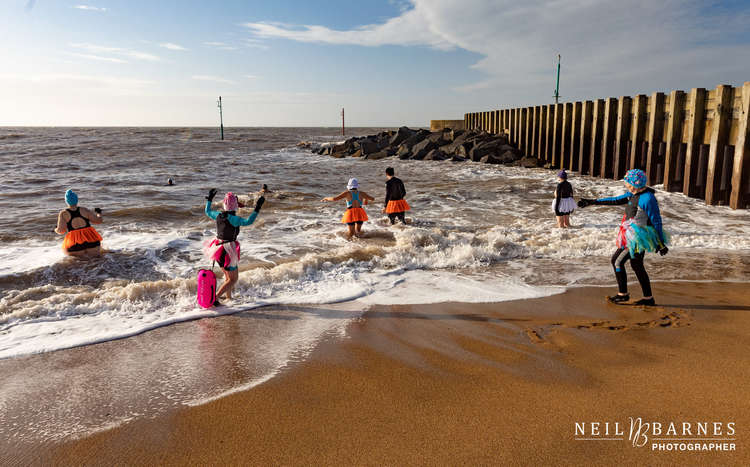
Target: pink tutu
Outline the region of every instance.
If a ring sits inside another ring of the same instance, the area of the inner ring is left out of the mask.
[[[224,241],[214,238],[215,239],[205,241],[203,251],[208,260],[217,262],[222,268],[227,269],[227,268],[236,269],[239,263],[240,255],[240,243],[237,241]]]

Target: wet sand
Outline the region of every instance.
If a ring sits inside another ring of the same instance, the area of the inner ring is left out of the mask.
[[[281,374],[261,385],[200,406],[177,409],[155,419],[141,419],[85,438],[14,454],[3,461],[20,463],[161,465],[166,464],[533,464],[546,463],[583,465],[670,464],[746,465],[750,459],[750,404],[746,387],[750,377],[750,294],[746,283],[656,283],[655,294],[662,306],[649,309],[604,304],[602,296],[612,288],[583,287],[553,297],[493,304],[448,303],[436,305],[375,307],[349,326],[347,338],[326,338],[306,360],[290,364]],[[718,422],[735,424],[735,452],[659,452],[629,443],[629,416],[657,422]],[[625,440],[576,440],[575,423],[620,422]],[[125,350],[146,335],[111,343],[110,351]],[[180,333],[184,326],[176,325],[162,331],[167,334]]]

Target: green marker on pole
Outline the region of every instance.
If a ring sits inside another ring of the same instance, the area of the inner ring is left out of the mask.
[[[219,96],[218,101],[218,106],[220,114],[220,130],[221,140],[224,140],[223,118],[222,105],[222,100],[221,96]]]
[[[560,69],[560,65],[561,57],[559,53],[558,55],[557,76],[557,80],[555,92],[554,96],[555,100],[555,104],[559,104],[559,89]]]

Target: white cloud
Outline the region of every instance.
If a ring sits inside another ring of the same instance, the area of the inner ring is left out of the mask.
[[[256,75],[248,74],[243,76],[246,78],[249,79],[255,79],[259,77]]]
[[[625,2],[617,0],[529,0],[522,2],[511,0],[486,1],[478,0],[411,0],[411,7],[383,23],[365,25],[347,30],[335,30],[319,25],[298,26],[279,23],[255,22],[244,24],[256,38],[332,44],[424,46],[440,50],[463,49],[482,56],[472,67],[484,74],[478,81],[461,86],[459,90],[466,92],[480,91],[492,97],[492,106],[527,105],[548,102],[553,91],[556,55],[562,53],[561,93],[569,100],[714,85],[722,83],[740,83],[750,75],[750,45],[747,40],[746,25],[750,23],[750,7],[734,6],[731,11],[720,8],[711,0],[637,0]]]
[[[139,60],[152,61],[160,61],[159,57],[152,54],[123,48],[102,46],[86,43],[71,43],[70,46],[75,48],[97,53],[107,53],[131,58]],[[110,59],[110,61],[114,61],[117,59]],[[104,57],[99,57],[99,59],[104,59]]]
[[[177,44],[166,42],[168,43],[162,43],[158,46],[171,50],[181,51],[185,51],[189,50],[184,47]]]
[[[104,61],[114,63],[129,63],[125,60],[119,59],[120,58],[102,56],[90,54],[85,54],[69,52],[68,55],[91,60]]]
[[[225,84],[236,84],[236,82],[228,79],[213,75],[193,75],[191,79],[202,81],[208,81]]]
[[[80,4],[82,5],[77,5],[73,6],[73,8],[83,10],[92,11],[103,12],[107,11],[107,8],[96,7],[88,5],[84,5]]]
[[[214,41],[210,41],[208,42],[204,42],[203,44],[208,46],[222,50],[237,50],[237,47],[233,46],[230,45],[223,42]]]

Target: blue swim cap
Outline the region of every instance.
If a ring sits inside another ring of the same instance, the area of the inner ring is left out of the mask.
[[[70,189],[68,189],[65,193],[65,200],[68,205],[73,206],[78,204],[78,198],[77,194]]]
[[[627,183],[638,189],[645,187],[647,182],[647,177],[644,171],[639,169],[630,169],[626,174],[623,180]]]

